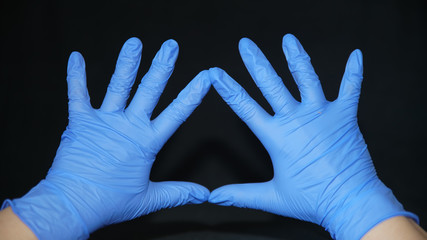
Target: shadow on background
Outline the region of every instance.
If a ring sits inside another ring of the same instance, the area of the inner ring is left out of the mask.
[[[285,239],[289,240],[304,239],[330,239],[329,234],[320,227],[313,224],[285,218],[278,218],[274,217],[270,220],[262,221],[242,220],[234,221],[227,220],[219,224],[205,224],[197,222],[186,221],[154,222],[148,215],[148,219],[142,218],[123,224],[123,223],[115,225],[99,230],[91,235],[91,239],[151,239],[155,240],[178,239],[229,239],[270,240]],[[210,208],[210,211],[218,211],[217,207],[208,207],[203,204],[199,208]],[[244,215],[249,215],[240,209],[234,213]],[[210,218],[207,214],[205,217]]]

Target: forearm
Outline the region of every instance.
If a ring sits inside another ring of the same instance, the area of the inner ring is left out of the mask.
[[[399,216],[390,218],[378,224],[362,237],[362,240],[376,240],[380,239],[399,240],[423,240],[427,239],[427,233],[418,225],[411,219],[403,216]]]
[[[32,240],[32,239],[36,240],[37,238],[33,232],[31,231],[29,227],[24,224],[12,210],[10,206],[0,211],[0,238],[6,240],[10,239],[19,240]]]

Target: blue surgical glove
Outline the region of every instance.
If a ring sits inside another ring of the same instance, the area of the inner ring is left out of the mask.
[[[271,116],[251,98],[245,90],[221,69],[215,68],[210,70],[211,81],[216,90],[235,112],[249,127],[267,150],[271,158],[274,169],[274,177],[269,182],[226,185],[215,190],[210,194],[209,202],[225,206],[233,206],[257,209],[318,224],[328,230],[334,239],[359,239],[374,226],[385,219],[398,215],[410,217],[417,220],[415,215],[405,211],[389,189],[378,178],[366,145],[357,123],[357,109],[362,79],[362,53],[357,49],[349,56],[338,97],[333,103],[326,100],[319,80],[310,62],[310,58],[293,35],[288,34],[283,37],[283,48],[290,71],[300,90],[301,102],[295,100],[258,47],[248,39],[241,39],[239,46],[240,52],[246,67],[272,108],[275,114]]]
[[[71,54],[68,65],[69,124],[62,136],[60,145],[52,166],[44,179],[22,198],[5,201],[2,208],[11,206],[13,211],[36,235],[40,239],[87,239],[90,233],[106,225],[133,219],[161,209],[192,203],[197,204],[207,200],[210,192],[204,186],[187,182],[153,182],[149,180],[150,171],[157,154],[168,139],[201,102],[210,87],[210,82],[207,71],[201,72],[185,87],[174,101],[154,120],[150,120],[152,112],[173,70],[178,54],[178,44],[173,40],[169,40],[164,43],[155,57],[149,70],[143,78],[133,99],[125,110],[126,104],[137,73],[141,56],[142,45],[138,38],[131,38],[124,45],[121,51],[104,100],[100,109],[92,109],[86,85],[85,66],[83,57],[77,51]]]

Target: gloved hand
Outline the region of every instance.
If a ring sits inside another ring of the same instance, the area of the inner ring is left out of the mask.
[[[126,42],[121,51],[107,93],[100,109],[92,109],[86,86],[85,65],[83,58],[79,53],[73,52],[69,58],[68,69],[69,124],[62,136],[60,145],[53,163],[45,179],[22,198],[4,202],[2,209],[10,205],[15,214],[34,232],[39,239],[85,239],[93,231],[106,225],[129,220],[162,209],[191,203],[198,204],[207,200],[210,192],[204,187],[194,183],[184,182],[150,182],[149,177],[151,168],[157,153],[169,138],[201,102],[210,87],[207,71],[203,71],[194,78],[168,107],[154,120],[150,120],[152,112],[173,70],[178,54],[178,44],[173,40],[169,40],[164,43],[154,59],[150,69],[143,78],[130,105],[125,109],[130,90],[133,85],[140,62],[142,45],[138,38],[131,38]]]
[[[248,39],[241,39],[239,46],[241,56],[250,74],[275,112],[274,116],[269,115],[251,98],[245,90],[221,69],[215,68],[210,70],[211,81],[216,90],[235,112],[250,128],[268,151],[274,168],[274,177],[270,181],[261,183],[235,184],[220,187],[211,193],[209,202],[225,206],[233,206],[257,209],[322,225],[335,239],[359,239],[372,227],[385,219],[399,215],[407,216],[417,220],[415,215],[405,211],[392,193],[378,178],[364,140],[357,123],[357,109],[362,79],[362,53],[356,49],[349,57],[341,85],[338,98],[331,103],[325,99],[320,82],[310,62],[310,58],[293,35],[288,34],[283,37],[283,49],[291,72],[301,93],[301,103],[295,100],[258,47]]]

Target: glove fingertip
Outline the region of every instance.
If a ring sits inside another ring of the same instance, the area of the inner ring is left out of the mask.
[[[287,61],[289,61],[293,59],[302,54],[305,55],[306,55],[305,51],[301,45],[299,41],[294,35],[290,34],[286,34],[283,38],[282,45],[283,52],[285,53],[285,58],[286,56]]]
[[[226,198],[226,196],[231,196],[228,194],[223,194],[227,192],[227,187],[225,186],[223,186],[216,189],[211,192],[208,201],[211,203],[215,203],[222,202],[229,199]]]
[[[286,58],[288,55],[288,50],[289,46],[292,42],[295,37],[294,35],[287,33],[289,34],[284,35],[283,39],[282,40],[282,47],[284,51],[285,55]]]
[[[288,33],[284,35],[283,38],[283,42],[288,41],[293,39],[297,39],[296,38],[293,34],[289,33]]]
[[[169,39],[162,44],[161,48],[155,57],[156,58],[152,61],[154,62],[158,61],[156,62],[163,64],[167,66],[173,66],[175,63],[178,56],[179,51],[179,47],[177,42],[173,39]]]
[[[210,195],[210,191],[206,188],[202,186],[198,186],[198,189],[190,193],[190,196],[194,199],[190,200],[191,203],[198,204],[208,201]]]
[[[208,202],[214,204],[222,206],[230,206],[234,205],[234,203],[232,195],[220,193],[218,191],[214,194],[213,192],[209,197]]]
[[[205,187],[199,184],[195,183],[190,183],[193,184],[192,191],[193,192],[191,192],[194,197],[201,199],[208,199],[210,195],[210,191]]]
[[[68,60],[67,73],[68,75],[73,74],[73,70],[74,71],[86,68],[85,67],[85,64],[84,59],[81,53],[77,51],[73,51],[70,55]]]
[[[360,49],[357,49],[352,52],[356,54],[358,63],[360,73],[361,72],[363,72],[363,55]]]
[[[177,190],[179,191],[174,194],[175,198],[176,199],[172,201],[175,202],[174,207],[187,204],[200,204],[207,201],[209,197],[210,193],[210,191],[206,188],[198,184],[189,182],[172,182],[168,184],[170,184]]]
[[[209,69],[209,76],[213,85],[218,86],[220,86],[219,85],[221,81],[220,79],[222,78],[224,72],[221,68],[215,67]]]
[[[254,43],[251,39],[245,37],[243,38],[239,41],[239,49],[242,53],[242,51],[246,51],[251,47],[255,44]]]
[[[211,85],[211,82],[207,76],[206,77],[207,73],[206,71],[202,71],[190,82],[186,88],[180,92],[177,98],[178,99],[180,103],[184,103],[186,107],[187,106],[192,106],[195,104],[199,105],[201,102],[203,98],[207,93]],[[187,115],[184,116],[188,117]]]
[[[81,53],[77,51],[73,51],[70,55],[70,58],[68,59],[72,59],[82,57]]]
[[[143,45],[139,38],[135,37],[131,37],[125,42],[124,47],[124,48],[129,51],[126,52],[131,54],[133,53],[137,53],[141,51]]]
[[[211,76],[218,77],[224,70],[218,67],[213,67],[209,69],[209,74],[210,72]]]
[[[208,200],[208,202],[215,204],[216,204],[223,201],[223,200],[220,195],[219,195],[214,192],[212,192],[209,197]]]
[[[164,42],[164,45],[166,45],[171,48],[177,48],[179,46],[176,40],[172,39],[168,39],[168,40]]]
[[[202,92],[205,93],[209,88],[211,84],[210,77],[209,79],[209,74],[208,70],[202,70],[194,79],[197,84],[195,84],[198,90],[199,89],[206,90]]]
[[[361,50],[359,49],[355,49],[353,52],[353,53],[358,54],[358,58],[360,58],[360,61],[362,59],[363,55]]]
[[[350,74],[362,75],[363,71],[363,63],[362,54],[360,50],[358,48],[351,53],[349,58],[347,62],[346,69],[348,70]],[[358,78],[361,78],[361,76],[358,76]]]

